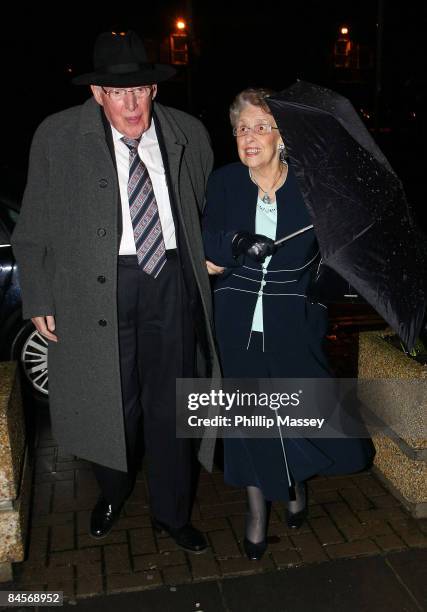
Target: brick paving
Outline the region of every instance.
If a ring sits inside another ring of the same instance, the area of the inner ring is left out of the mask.
[[[148,589],[241,576],[327,563],[348,558],[380,556],[385,560],[396,552],[427,547],[427,519],[415,520],[369,471],[343,477],[317,477],[309,480],[309,513],[307,522],[296,532],[288,529],[283,520],[284,510],[280,503],[273,504],[270,520],[268,550],[260,563],[251,562],[245,557],[242,546],[244,531],[245,496],[243,491],[225,485],[221,470],[200,475],[192,519],[193,524],[205,533],[210,546],[204,554],[192,555],[181,551],[170,537],[156,535],[151,528],[145,473],[140,472],[132,495],[126,503],[119,521],[106,539],[96,540],[88,535],[89,516],[98,496],[98,488],[89,464],[62,452],[51,436],[48,423],[41,423],[35,457],[35,475],[30,537],[26,562],[15,565],[15,588],[31,590],[64,590],[64,596],[71,601],[92,596]],[[355,376],[357,365],[357,334],[333,332],[328,341],[328,351],[337,376]]]
[[[143,470],[139,473],[134,492],[125,505],[119,522],[105,539],[96,540],[87,535],[90,512],[98,496],[98,488],[89,464],[62,453],[53,440],[47,426],[40,434],[36,451],[34,491],[29,547],[26,561],[14,566],[16,588],[31,590],[41,589],[62,590],[69,600],[91,596],[218,579],[225,577],[252,574],[345,558],[379,555],[427,546],[427,520],[415,520],[369,471],[345,477],[316,477],[309,481],[309,514],[307,522],[296,532],[288,529],[283,520],[283,507],[278,503],[273,504],[269,530],[269,549],[260,563],[247,561],[242,548],[245,505],[244,492],[224,484],[221,470],[211,474],[201,472],[193,514],[193,524],[205,533],[211,546],[206,553],[199,555],[188,554],[178,548],[170,537],[156,535],[151,528],[145,476]]]

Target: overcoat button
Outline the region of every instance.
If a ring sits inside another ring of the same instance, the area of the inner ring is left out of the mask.
[[[98,228],[97,233],[98,236],[100,237],[104,237],[106,234],[106,230],[103,228]]]
[[[106,188],[108,186],[108,182],[105,178],[99,180],[99,187],[102,188]]]
[[[98,324],[103,327],[105,327],[107,325],[107,321],[103,319],[102,319],[98,321]]]
[[[101,275],[97,277],[97,281],[102,284],[106,282],[106,277],[103,275]]]

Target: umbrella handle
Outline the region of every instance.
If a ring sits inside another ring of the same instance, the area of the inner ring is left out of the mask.
[[[284,242],[313,228],[313,224],[311,224],[296,231],[280,239],[275,241],[274,244],[277,246],[281,246]]]

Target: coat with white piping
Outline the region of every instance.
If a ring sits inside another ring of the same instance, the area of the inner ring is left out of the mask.
[[[310,303],[306,296],[307,287],[319,258],[319,251],[314,230],[309,230],[287,241],[272,257],[264,275],[261,265],[246,257],[243,262],[234,260],[231,251],[231,241],[237,231],[255,232],[255,225],[258,188],[250,179],[247,167],[240,163],[225,166],[213,173],[208,181],[207,198],[203,221],[203,237],[206,256],[216,264],[226,267],[226,271],[214,279],[214,303],[216,335],[221,348],[245,348],[249,340],[254,310],[259,293],[263,293],[264,351],[275,351],[298,346],[302,342],[308,342],[318,353],[327,327],[327,311],[324,305]],[[290,166],[286,183],[276,192],[277,204],[277,221],[276,240],[311,224],[310,216],[301,195],[294,172]],[[301,376],[318,376],[316,372],[303,371]]]

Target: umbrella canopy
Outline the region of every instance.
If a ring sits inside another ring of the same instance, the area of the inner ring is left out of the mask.
[[[397,333],[408,348],[412,348],[419,333],[426,310],[426,245],[412,221],[402,184],[385,157],[372,138],[349,101],[334,91],[298,80],[293,86],[266,100],[280,130],[298,179],[301,190],[313,222],[323,261],[345,279],[369,302]]]

